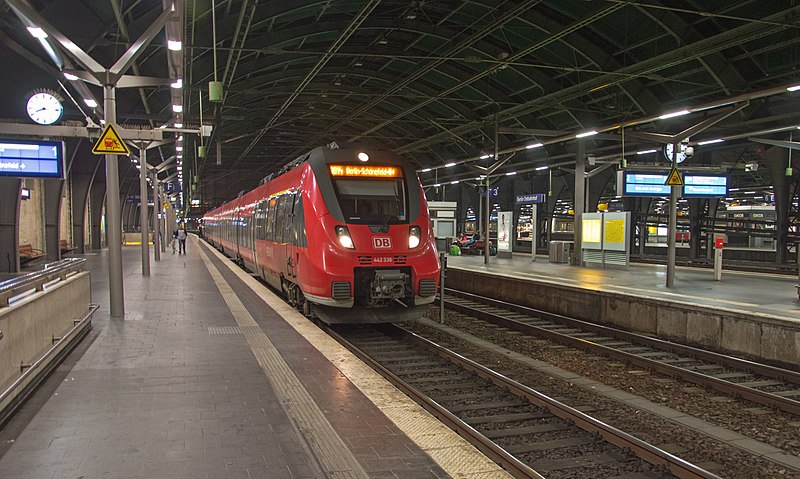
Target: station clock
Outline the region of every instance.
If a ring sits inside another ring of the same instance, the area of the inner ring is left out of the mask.
[[[27,112],[30,118],[36,123],[44,125],[50,125],[59,121],[63,114],[63,107],[58,97],[52,93],[48,92],[36,92],[27,100]]]

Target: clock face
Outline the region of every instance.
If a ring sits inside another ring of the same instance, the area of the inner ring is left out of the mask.
[[[60,101],[54,96],[48,93],[37,93],[30,97],[27,103],[27,112],[31,119],[37,123],[45,125],[56,123],[61,117],[63,113],[63,108]]]
[[[673,157],[673,153],[674,145],[670,143],[665,145],[664,154],[667,160],[671,162]],[[684,151],[684,146],[682,143],[680,146],[680,150],[677,155],[676,162],[679,163],[683,162],[686,159],[686,155]]]

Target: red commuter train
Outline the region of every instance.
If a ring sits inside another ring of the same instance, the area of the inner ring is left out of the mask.
[[[327,323],[367,323],[399,321],[419,317],[434,299],[437,290],[440,267],[425,197],[415,170],[404,160],[389,151],[366,148],[341,148],[333,143],[300,156],[272,178],[267,178],[260,186],[209,212],[203,218],[203,234],[209,242],[284,293],[289,302],[308,315],[312,312]]]

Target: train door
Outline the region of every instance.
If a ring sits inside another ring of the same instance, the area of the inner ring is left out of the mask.
[[[285,213],[285,229],[287,235],[285,239],[286,247],[286,272],[287,276],[291,281],[296,282],[296,266],[297,260],[294,255],[296,254],[296,231],[294,219],[294,207],[297,194],[290,194],[285,197],[286,202]]]

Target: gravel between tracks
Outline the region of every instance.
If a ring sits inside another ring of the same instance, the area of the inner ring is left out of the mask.
[[[616,388],[636,394],[649,400],[781,449],[793,455],[800,455],[800,417],[765,409],[757,405],[736,400],[685,382],[673,380],[581,351],[565,347],[549,348],[518,335],[507,335],[494,328],[447,311],[446,324],[509,349]],[[466,356],[505,372],[512,378],[545,394],[555,397],[572,406],[589,405],[594,409],[589,414],[701,466],[705,466],[722,477],[737,478],[785,478],[800,479],[800,474],[675,423],[594,394],[571,383],[530,369],[500,355],[460,340],[421,324],[413,323],[405,326]],[[438,320],[438,309],[432,308],[427,317]]]

